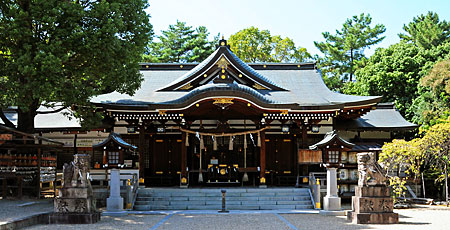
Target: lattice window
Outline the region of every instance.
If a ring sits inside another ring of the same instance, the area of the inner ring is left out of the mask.
[[[327,163],[339,163],[339,151],[328,151],[328,160],[329,162]]]
[[[119,152],[108,152],[108,163],[113,165],[118,164],[119,164]]]

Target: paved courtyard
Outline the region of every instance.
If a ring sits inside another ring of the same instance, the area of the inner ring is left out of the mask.
[[[90,225],[37,225],[26,228],[31,230],[50,229],[72,230],[77,229],[87,230],[91,229],[95,230],[120,229],[145,229],[149,230],[156,229],[160,230],[183,229],[204,229],[211,230],[242,229],[248,230],[249,229],[297,229],[301,230],[318,229],[340,229],[357,230],[362,229],[411,230],[450,229],[450,208],[439,206],[424,206],[418,208],[395,210],[400,216],[400,224],[396,225],[354,225],[349,223],[344,217],[322,216],[315,211],[306,211],[301,214],[283,213],[272,211],[232,211],[227,214],[220,214],[214,211],[135,212],[133,214],[123,217],[113,217],[103,216],[100,222]],[[53,210],[53,203],[49,200],[43,200],[39,201],[27,200],[16,201],[6,200],[0,200],[0,223],[42,212],[48,212]]]
[[[42,229],[59,229],[63,230],[80,229],[86,230],[91,229],[159,229],[163,230],[188,229],[205,229],[209,230],[240,229],[297,229],[301,230],[318,229],[346,229],[350,230],[369,229],[380,229],[393,230],[406,229],[410,230],[419,229],[449,229],[450,223],[450,209],[442,208],[417,208],[415,209],[396,210],[400,215],[400,224],[396,225],[354,225],[349,223],[344,217],[322,216],[318,214],[288,214],[266,213],[236,212],[228,214],[215,214],[211,212],[183,213],[170,213],[162,215],[147,215],[137,214],[124,217],[102,217],[101,221],[92,225],[73,226],[63,225],[39,225],[27,228],[35,230]]]

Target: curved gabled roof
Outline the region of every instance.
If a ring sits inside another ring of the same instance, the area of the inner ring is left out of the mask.
[[[333,130],[333,131],[326,133],[325,138],[320,141],[317,143],[310,146],[309,145],[309,149],[313,150],[317,150],[323,148],[328,145],[330,145],[334,143],[338,143],[338,144],[343,146],[346,148],[351,149],[356,145],[354,144],[349,142],[342,138],[338,135],[336,130]]]
[[[348,95],[334,92],[327,88],[322,78],[320,70],[317,70],[314,63],[306,63],[246,64],[230,51],[226,45],[226,41],[222,40],[221,45],[207,58],[202,62],[196,65],[182,63],[174,64],[146,63],[141,65],[145,67],[141,70],[144,80],[134,95],[126,95],[115,92],[95,97],[92,102],[100,106],[121,109],[127,107],[131,109],[163,109],[174,110],[187,107],[186,102],[196,102],[191,98],[195,97],[197,101],[203,99],[200,97],[239,97],[254,101],[265,108],[275,108],[290,109],[294,111],[329,110],[355,109],[363,107],[365,113],[382,99],[378,96],[364,96]]]
[[[284,89],[272,81],[256,71],[251,67],[245,63],[234,54],[230,50],[227,46],[225,40],[221,40],[220,42],[222,45],[218,47],[218,49],[209,56],[195,67],[180,77],[158,90],[159,91],[168,91],[179,90],[191,83],[196,82],[196,87],[199,82],[203,81],[203,75],[209,71],[220,61],[224,58],[227,63],[231,65],[230,68],[233,68],[237,73],[239,75],[243,77],[248,81],[247,84],[252,85],[255,83],[262,86],[267,89],[275,91],[284,91],[287,89]]]
[[[180,98],[162,103],[163,104],[181,104],[186,102],[204,93],[215,92],[226,92],[231,93],[228,95],[233,95],[244,94],[249,96],[263,103],[268,104],[278,104],[277,102],[270,99],[261,93],[247,86],[239,84],[227,84],[223,83],[221,84],[210,84],[199,87],[191,91],[187,94]],[[220,94],[225,96],[228,94]]]
[[[137,149],[137,147],[126,142],[120,137],[120,134],[112,132],[107,138],[100,143],[97,144],[92,146],[94,148],[100,148],[106,146],[109,142],[113,142],[124,148],[135,150]]]

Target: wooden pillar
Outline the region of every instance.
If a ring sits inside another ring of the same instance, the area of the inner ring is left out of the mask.
[[[266,148],[265,135],[265,131],[261,131],[260,134],[261,141],[260,154],[260,186],[266,186],[265,170],[266,166]]]
[[[307,128],[305,124],[302,124],[302,148],[304,149],[308,149],[307,144]]]
[[[182,137],[181,156],[181,171],[180,186],[184,187],[188,185],[187,176],[187,154],[186,137],[187,133],[186,132],[182,132]]]
[[[3,199],[6,199],[7,195],[7,177],[5,177],[7,176],[3,177],[2,184],[2,195]]]
[[[22,197],[22,189],[23,191],[22,184],[23,178],[22,176],[18,176],[17,179],[17,198],[21,199]]]
[[[37,186],[36,190],[37,194],[37,198],[40,199],[41,185],[40,178],[41,180],[41,174],[40,176],[41,168],[40,170],[41,164],[41,158],[42,156],[41,151],[41,147],[38,148],[37,161],[37,173],[36,171],[37,179]],[[40,140],[39,141],[40,146],[42,142],[41,140]]]
[[[145,128],[142,124],[140,125],[139,126],[139,144],[138,148],[139,158],[139,176],[140,178],[144,178],[144,157],[145,133]]]

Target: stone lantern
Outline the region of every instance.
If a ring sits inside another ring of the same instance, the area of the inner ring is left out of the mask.
[[[338,135],[335,129],[334,131],[330,132],[325,135],[324,139],[310,147],[311,150],[321,150],[323,158],[323,163],[327,169],[327,194],[324,198],[324,206],[323,204],[324,211],[320,213],[327,215],[338,215],[342,214],[341,207],[341,199],[338,195],[337,182],[337,168],[340,167],[340,163],[341,155],[342,151],[347,151],[353,148],[354,144],[347,141],[338,136]]]

